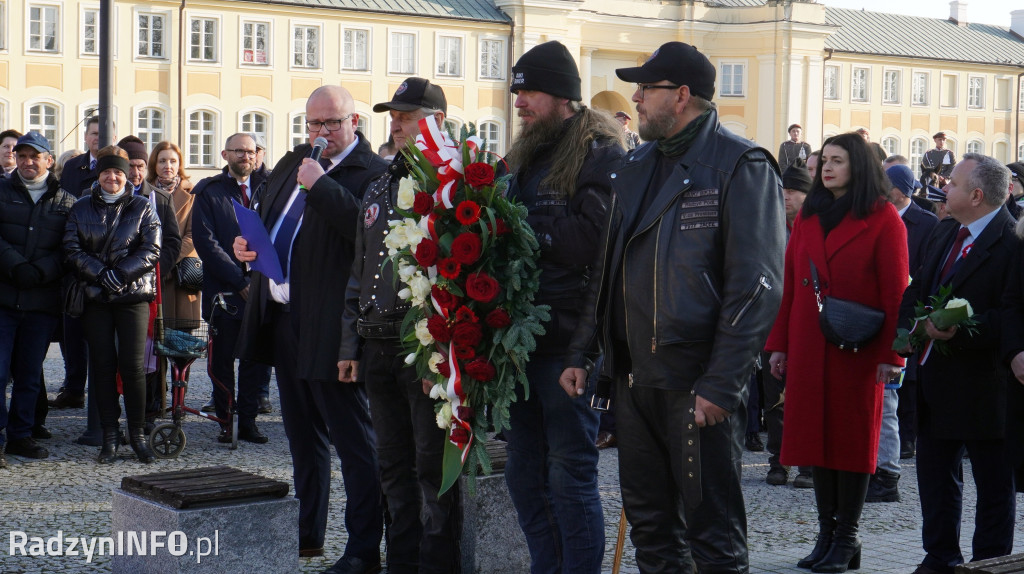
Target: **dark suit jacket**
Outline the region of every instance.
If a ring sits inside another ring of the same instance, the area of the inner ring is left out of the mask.
[[[62,172],[60,182],[61,188],[76,197],[80,197],[86,194],[93,182],[97,181],[98,175],[94,170],[89,170],[90,154],[86,152],[68,160],[65,164]]]
[[[155,210],[161,223],[162,232],[161,249],[159,263],[162,278],[168,278],[174,271],[174,267],[180,253],[182,240],[171,195],[163,191],[154,189],[149,182],[144,181],[138,194],[148,198],[154,193],[156,194],[156,206]]]
[[[297,378],[312,381],[336,381],[345,288],[352,265],[356,227],[362,224],[361,199],[370,181],[387,169],[387,162],[374,153],[362,134],[358,134],[359,142],[356,148],[324,177],[320,178],[308,193],[301,226],[292,248],[293,258],[289,276],[291,316],[298,326],[300,355],[297,359]],[[237,351],[237,357],[274,365],[273,324],[267,312],[270,298],[268,279],[254,271]],[[296,173],[302,159],[308,157],[311,147],[304,143],[282,158],[272,173],[259,207],[259,212],[268,233],[279,218],[296,184]]]
[[[910,277],[914,277],[927,251],[929,245],[927,240],[934,228],[938,223],[938,219],[933,213],[922,208],[912,201],[909,207],[902,217],[907,230],[909,266]],[[918,358],[916,355],[907,359],[906,370],[906,378],[910,381],[917,381],[917,362]]]
[[[232,252],[232,241],[241,233],[231,200],[242,203],[241,191],[236,179],[225,171],[220,174],[203,179],[195,187],[192,192],[195,197],[192,215],[192,234],[194,246],[204,266],[202,309],[204,318],[210,319],[213,299],[219,292],[231,292],[226,297],[227,303],[241,309],[246,304],[238,293],[249,285],[250,280],[243,264],[236,260]]]
[[[1009,364],[1016,355],[1024,351],[1024,246],[1017,250],[1011,269],[1009,281],[1003,303],[1004,312],[1002,350],[1004,363]],[[1024,492],[1024,385],[1011,375],[1007,379],[1007,438],[1006,449],[1009,463],[1017,469],[1017,492]]]
[[[1003,316],[1002,300],[1011,272],[1011,262],[1021,243],[1013,232],[1014,220],[1003,206],[975,241],[969,253],[957,265],[950,281],[953,297],[964,298],[971,304],[979,324],[974,335],[961,328],[949,342],[950,356],[933,350],[926,363],[918,368],[918,421],[922,428],[927,427],[935,438],[963,440],[1001,439],[1005,432],[1006,369],[1000,357]],[[956,220],[950,219],[938,223],[928,240],[929,246],[920,269],[904,295],[900,311],[900,327],[910,328],[916,303],[939,291],[937,275],[946,258],[960,225]]]

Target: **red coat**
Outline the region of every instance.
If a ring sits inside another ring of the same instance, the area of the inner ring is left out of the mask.
[[[901,297],[909,282],[907,241],[905,227],[894,207],[888,203],[860,221],[848,214],[826,239],[817,216],[803,220],[798,216],[786,251],[783,301],[765,350],[787,352],[786,384],[781,462],[786,465],[817,466],[846,471],[873,473],[876,467],[884,386],[875,381],[878,363],[903,365],[903,360],[892,349]],[[809,263],[813,258],[824,294],[855,301],[885,311],[886,318],[878,336],[856,354],[826,342],[820,329]]]

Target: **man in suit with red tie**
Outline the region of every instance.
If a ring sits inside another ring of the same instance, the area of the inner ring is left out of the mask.
[[[929,319],[925,324],[929,338],[946,343],[949,354],[931,350],[918,369],[918,425],[917,448],[918,483],[923,520],[922,535],[926,556],[914,574],[952,574],[956,565],[964,562],[959,543],[963,485],[962,478],[964,451],[968,452],[978,494],[972,561],[1009,554],[1013,544],[1015,500],[1012,470],[1004,458],[1006,384],[1008,375],[1000,356],[1002,299],[1010,274],[1012,257],[1021,244],[1013,231],[1014,221],[1004,206],[1009,186],[1009,171],[991,157],[968,153],[954,168],[945,189],[950,218],[937,224],[927,243],[931,245],[903,298],[900,315],[901,327],[911,327],[915,303],[938,293],[942,286],[950,286],[954,297],[968,300],[978,322],[974,333],[955,327],[939,332]]]
[[[385,171],[387,163],[373,152],[363,135],[355,130],[358,119],[350,92],[339,86],[322,86],[312,93],[306,103],[306,123],[310,144],[301,145],[278,161],[257,209],[281,262],[284,279],[280,283],[254,271],[237,351],[239,358],[273,364],[277,377],[284,425],[292,456],[296,495],[300,501],[300,556],[321,555],[325,536],[330,488],[331,460],[329,448],[332,443],[339,456],[347,498],[345,521],[349,540],[343,556],[328,572],[332,574],[370,574],[381,571],[379,547],[383,528],[383,510],[373,431],[363,384],[338,382],[337,360],[344,303],[343,294],[352,265],[356,225],[361,222],[361,199],[370,181]],[[247,241],[239,236],[234,242],[235,257],[244,263],[255,260],[259,253],[249,250]],[[311,145],[319,136],[328,140],[319,162],[311,159]]]

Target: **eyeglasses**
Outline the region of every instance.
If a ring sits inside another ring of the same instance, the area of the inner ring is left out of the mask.
[[[326,128],[328,132],[331,132],[339,130],[344,122],[352,118],[354,114],[350,114],[342,118],[323,121],[306,121],[305,123],[307,128],[310,133],[315,133],[320,132],[322,128]]]
[[[645,84],[637,83],[636,85],[640,95],[641,100],[645,99],[645,90],[652,89],[677,89],[681,86],[671,85],[665,85]]]
[[[234,153],[236,157],[243,158],[241,157],[255,158],[257,154],[257,150],[248,150],[239,148],[237,149],[225,150]]]

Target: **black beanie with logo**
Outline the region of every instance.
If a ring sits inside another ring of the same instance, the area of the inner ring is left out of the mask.
[[[576,101],[582,101],[581,80],[576,63],[567,48],[558,41],[550,41],[538,45],[524,53],[512,68],[512,82],[509,90],[514,94],[520,90],[539,91],[558,97]]]

